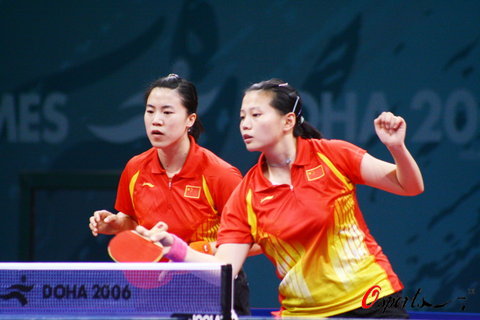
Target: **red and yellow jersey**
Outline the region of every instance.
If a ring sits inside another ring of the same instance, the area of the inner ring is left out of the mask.
[[[157,222],[162,221],[168,224],[170,232],[174,233],[188,243],[202,240],[211,242],[216,240],[221,214],[225,204],[232,192],[242,179],[241,172],[208,150],[196,144],[194,140],[190,138],[191,147],[183,168],[170,180],[161,164],[156,149],[152,148],[143,153],[132,158],[127,164],[122,174],[118,188],[115,209],[130,216],[141,225],[147,228],[153,227]]]
[[[279,292],[282,316],[327,317],[362,307],[362,299],[369,288],[377,284],[381,289],[380,298],[402,289],[403,287],[383,252],[370,233],[366,225],[356,199],[355,184],[363,183],[359,167],[366,151],[345,141],[335,140],[297,138],[297,157],[291,168],[291,185],[272,185],[263,175],[264,155],[260,156],[259,162],[249,171],[240,185],[233,193],[224,210],[217,245],[228,243],[258,243],[275,266],[280,279]]]

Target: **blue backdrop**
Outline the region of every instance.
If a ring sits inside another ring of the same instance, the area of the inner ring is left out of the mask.
[[[171,1],[121,0],[72,2],[68,1],[2,0],[0,5],[0,200],[2,211],[0,261],[14,261],[23,258],[22,236],[31,232],[21,210],[20,174],[40,171],[72,173],[110,171],[118,173],[129,158],[149,147],[143,126],[143,89],[155,78],[174,72],[194,81],[200,92],[200,117],[207,130],[199,142],[245,172],[255,162],[258,155],[245,150],[238,131],[238,113],[243,89],[251,83],[273,77],[283,78],[302,92],[308,121],[315,125],[328,137],[348,140],[368,150],[372,155],[390,161],[389,154],[374,134],[372,121],[380,111],[389,110],[404,117],[408,122],[407,144],[421,167],[425,181],[425,193],[417,197],[401,197],[359,186],[359,198],[368,224],[406,286],[405,294],[413,301],[406,306],[414,310],[480,312],[480,294],[478,268],[480,264],[480,136],[479,131],[480,1],[262,1]],[[34,240],[38,260],[60,260],[79,261],[102,259],[95,252],[103,252],[107,238],[93,239],[88,230],[88,218],[93,210],[113,207],[115,191],[45,191],[34,195],[33,207],[36,219]],[[278,307],[274,270],[263,256],[250,259],[246,266],[252,289],[252,305],[256,307]]]

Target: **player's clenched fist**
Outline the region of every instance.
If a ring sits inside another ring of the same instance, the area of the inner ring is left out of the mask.
[[[388,147],[394,147],[403,145],[404,143],[406,132],[406,123],[404,119],[400,116],[396,116],[390,112],[382,112],[374,121],[374,125],[376,133],[382,143]]]

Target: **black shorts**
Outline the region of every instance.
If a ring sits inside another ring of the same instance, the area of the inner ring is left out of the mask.
[[[402,300],[402,290],[393,294],[384,297],[375,302],[373,306],[367,309],[360,308],[340,314],[334,316],[331,318],[379,318],[408,319],[409,316],[402,303],[394,303]]]
[[[249,300],[250,300],[249,289],[246,273],[241,269],[234,281],[234,309],[237,315],[251,315],[250,309],[250,305]]]

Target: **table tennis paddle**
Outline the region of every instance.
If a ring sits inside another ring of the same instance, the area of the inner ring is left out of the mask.
[[[113,260],[117,262],[158,262],[163,256],[163,248],[160,243],[155,243],[148,239],[142,236],[134,230],[127,230],[119,233],[110,240],[108,247],[108,253]]]

